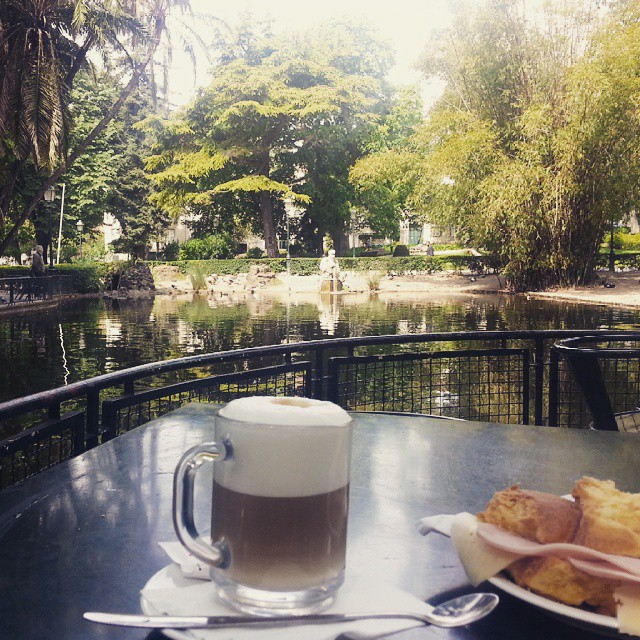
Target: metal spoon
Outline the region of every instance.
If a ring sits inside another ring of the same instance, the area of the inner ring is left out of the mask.
[[[498,596],[488,593],[474,593],[455,598],[436,606],[431,612],[423,614],[395,613],[314,614],[266,617],[225,615],[221,616],[151,616],[88,612],[84,614],[84,618],[91,621],[106,624],[122,626],[167,629],[195,629],[246,626],[266,627],[277,626],[289,626],[303,624],[329,624],[371,619],[407,619],[446,628],[466,625],[485,616],[493,610],[498,603]]]

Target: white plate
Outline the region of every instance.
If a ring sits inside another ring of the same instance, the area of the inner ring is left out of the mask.
[[[617,618],[591,612],[555,601],[534,593],[516,584],[508,578],[498,575],[486,581],[497,588],[521,600],[538,608],[570,625],[593,632],[613,637],[629,636],[619,633],[619,626]],[[435,531],[450,538],[450,530],[454,515],[445,514],[438,516],[433,516],[424,519],[430,521],[430,531]],[[566,495],[562,498],[573,501],[571,495]]]
[[[487,581],[497,588],[521,600],[539,608],[568,624],[589,631],[614,637],[620,635],[618,629],[618,622],[617,618],[587,611],[549,599],[531,592],[517,585],[510,580],[504,577],[497,576]]]

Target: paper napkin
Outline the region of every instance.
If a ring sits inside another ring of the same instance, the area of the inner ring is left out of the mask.
[[[144,614],[201,615],[218,615],[239,613],[218,601],[214,585],[209,579],[201,579],[184,576],[183,566],[190,575],[204,576],[202,571],[195,567],[187,551],[178,543],[160,543],[162,547],[175,562],[154,575],[141,592],[141,603]],[[428,613],[432,607],[416,597],[379,580],[350,571],[333,604],[323,612],[329,613],[370,612]],[[349,623],[304,625],[304,640],[328,640],[346,632],[355,637],[365,638],[421,626],[420,622],[400,619],[359,621]],[[277,635],[278,640],[299,640],[301,636],[301,625],[274,629],[227,628],[213,630],[165,631],[172,638],[190,638],[206,640],[258,640]]]

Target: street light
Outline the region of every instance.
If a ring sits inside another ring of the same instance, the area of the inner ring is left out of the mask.
[[[56,265],[59,265],[61,247],[62,227],[63,219],[63,215],[65,200],[66,184],[62,182],[62,189],[61,202],[59,224],[59,229],[57,245],[56,260]]]
[[[293,207],[293,200],[289,197],[284,200],[285,215],[286,221],[287,246],[286,261],[286,269],[287,275],[290,275],[290,263],[291,259],[290,250],[290,214]]]
[[[76,224],[76,227],[79,234],[79,250],[80,258],[82,258],[82,233],[84,228],[84,224],[82,220],[78,220]]]
[[[65,202],[66,184],[62,183],[62,189],[60,213],[56,255],[55,264],[58,265],[60,261],[61,243],[63,218],[64,206]],[[44,194],[45,201],[50,202],[54,201],[55,197],[55,189],[53,185],[47,188]],[[49,219],[50,235],[51,237],[51,217],[49,211]],[[51,264],[53,266],[52,251],[50,248],[51,254]],[[52,238],[50,237],[51,244],[52,244]]]
[[[52,236],[52,228],[51,211],[50,207],[47,207],[48,223],[48,233],[47,254],[49,261],[50,268],[53,268]],[[55,197],[55,190],[53,186],[49,186],[44,193],[44,198],[45,202],[52,202]]]

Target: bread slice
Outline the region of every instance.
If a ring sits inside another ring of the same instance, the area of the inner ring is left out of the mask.
[[[567,561],[559,558],[549,557],[531,557],[519,560],[513,563],[508,567],[508,571],[516,583],[546,597],[571,605],[578,606],[584,604],[592,606],[602,613],[615,616],[614,590],[617,583],[599,578],[593,577],[575,568]]]
[[[598,480],[590,477],[584,477],[574,485],[572,494],[582,513],[582,517],[576,534],[574,542],[603,552],[640,558],[640,494],[626,493],[617,489],[614,482]]]
[[[490,523],[528,539],[543,543],[574,542],[581,520],[580,502],[575,503],[558,496],[537,491],[523,490],[517,485],[495,494],[484,511],[477,516],[480,521]],[[506,570],[517,584],[546,597],[574,606],[587,604],[608,615],[615,615],[614,590],[618,583],[590,576],[575,568],[567,560],[551,557],[527,557],[512,563]]]
[[[488,504],[485,510],[477,515],[478,520],[495,525],[528,539],[543,543],[566,542],[572,541],[580,521],[580,511],[577,505],[558,496],[537,491],[523,490],[517,485],[496,493]]]

